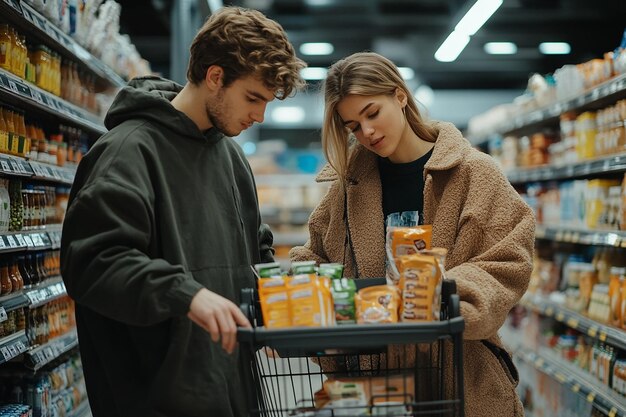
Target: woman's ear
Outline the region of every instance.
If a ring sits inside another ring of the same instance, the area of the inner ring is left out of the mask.
[[[407,104],[408,100],[408,98],[404,91],[400,88],[396,88],[395,93],[396,98],[403,109]]]

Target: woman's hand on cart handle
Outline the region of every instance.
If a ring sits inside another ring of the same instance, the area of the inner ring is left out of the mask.
[[[190,319],[211,334],[211,338],[215,342],[221,341],[223,349],[230,354],[234,351],[237,341],[237,326],[250,328],[251,324],[237,306],[229,300],[207,289],[203,288],[193,297],[188,315]]]

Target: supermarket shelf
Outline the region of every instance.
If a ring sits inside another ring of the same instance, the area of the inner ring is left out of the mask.
[[[97,116],[70,103],[14,75],[3,69],[0,69],[0,98],[11,101],[15,105],[28,110],[33,109],[51,114],[63,120],[71,123],[98,134],[106,133],[102,120]]]
[[[303,245],[308,240],[309,236],[307,232],[273,232],[274,238],[273,246],[296,246]]]
[[[498,133],[503,135],[514,134],[520,134],[526,132],[531,132],[543,126],[559,123],[558,122],[560,115],[564,112],[574,110],[583,110],[599,108],[612,104],[617,100],[626,97],[626,74],[623,74],[599,85],[578,96],[569,99],[556,102],[536,110],[518,115],[511,118],[497,127],[493,133]],[[491,134],[480,137],[471,138],[470,142],[477,147],[488,140]]]
[[[66,289],[61,277],[60,276],[46,280],[46,282],[34,288],[27,290],[25,295],[30,303],[28,308],[35,308],[46,304],[67,294]]]
[[[20,292],[13,293],[0,297],[0,324],[7,319],[6,313],[19,308],[27,307],[30,303],[29,299],[23,291],[18,291]]]
[[[32,370],[37,371],[47,364],[58,358],[78,345],[78,339],[77,332],[74,330],[65,335],[60,336],[42,345],[40,345],[26,352],[25,357],[25,363],[26,367]]]
[[[598,175],[615,174],[626,172],[626,154],[621,154],[578,163],[570,165],[558,166],[543,166],[534,168],[513,170],[506,172],[507,177],[512,184],[518,184],[537,181],[549,181],[554,180],[584,178]]]
[[[53,229],[49,231],[39,230],[16,232],[9,232],[0,234],[0,254],[4,253],[8,253],[28,250],[33,251],[55,249],[55,245],[60,237],[60,231]]]
[[[0,12],[5,20],[16,26],[20,32],[25,32],[29,37],[33,37],[60,53],[65,57],[81,63],[92,72],[99,77],[105,80],[111,85],[115,87],[120,87],[126,84],[125,80],[106,65],[87,51],[72,38],[64,33],[47,19],[29,5],[22,1],[18,0],[2,0],[0,3]]]
[[[552,227],[537,225],[535,235],[537,239],[586,245],[596,245],[618,247],[626,248],[626,232],[622,231],[611,231],[589,230],[561,227]]]
[[[596,408],[613,417],[626,417],[626,399],[598,381],[574,365],[562,359],[545,348],[539,348],[537,353],[526,349],[521,349],[515,352],[515,355],[523,361],[556,380],[573,391],[585,397]]]
[[[270,225],[306,225],[313,210],[312,208],[285,208],[262,206],[260,210],[262,221]]]
[[[255,181],[257,186],[291,187],[315,185],[316,183],[315,179],[316,175],[312,174],[262,174],[258,175],[255,175]]]
[[[21,331],[0,339],[0,364],[7,362],[13,358],[18,356],[24,352],[28,349],[28,341],[24,330]]]
[[[569,327],[600,341],[622,349],[626,349],[626,332],[611,326],[597,322],[581,314],[568,309],[550,300],[546,296],[526,294],[522,300],[522,304],[539,313],[548,317],[553,317],[558,321],[563,323]]]
[[[35,161],[29,161],[21,157],[8,155],[4,154],[0,154],[0,174],[12,177],[19,177],[43,181],[49,181],[68,185],[72,184],[75,176],[76,170],[71,168],[60,167]]]

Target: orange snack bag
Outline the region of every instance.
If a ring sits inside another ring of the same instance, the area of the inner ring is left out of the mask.
[[[379,285],[360,289],[355,297],[355,302],[357,313],[357,323],[394,323],[398,322],[398,312],[401,300],[400,293],[397,287],[389,285]]]

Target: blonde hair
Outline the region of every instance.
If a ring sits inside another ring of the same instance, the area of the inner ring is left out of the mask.
[[[329,163],[339,176],[344,184],[346,179],[348,166],[348,156],[350,145],[350,135],[337,111],[337,104],[348,95],[361,95],[365,96],[384,95],[393,95],[399,87],[407,96],[407,104],[404,111],[407,122],[420,139],[435,143],[437,136],[437,131],[423,120],[416,103],[412,95],[394,63],[379,54],[368,52],[361,52],[349,56],[333,64],[329,70],[324,84],[325,106],[324,121],[322,129],[322,146],[326,157]]]
[[[291,93],[304,87],[305,82],[298,72],[307,65],[295,55],[295,51],[284,30],[278,23],[268,18],[259,11],[237,7],[224,7],[208,18],[195,37],[190,48],[190,58],[187,77],[190,82],[197,85],[205,79],[208,68],[212,65],[221,66],[224,70],[223,86],[226,87],[239,78],[254,74],[259,76],[268,88],[276,91],[276,98],[283,99],[288,97]]]

